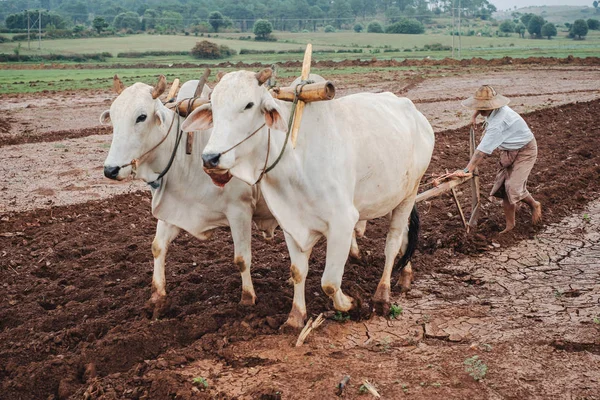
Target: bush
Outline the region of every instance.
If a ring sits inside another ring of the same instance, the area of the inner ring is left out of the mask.
[[[0,34],[0,43],[10,42],[11,40],[8,38],[4,36],[1,36]]]
[[[16,42],[17,41],[24,41],[28,39],[28,35],[26,34],[15,34],[17,35],[13,35],[12,40]],[[34,37],[33,34],[32,37]]]
[[[372,21],[374,22],[369,23],[367,27],[367,32],[372,33],[383,33],[384,31],[383,27],[381,23],[377,21]]]
[[[451,46],[443,45],[440,43],[434,43],[432,44],[428,44],[424,45],[424,50],[435,51],[445,51],[452,50],[452,48]]]
[[[67,54],[69,55],[61,54],[35,55],[21,55],[18,51],[13,54],[0,54],[0,62],[16,62],[20,61],[27,62],[34,61],[32,62],[47,61],[68,61],[77,62],[100,61],[106,61],[106,58],[112,57],[112,54],[108,52],[83,54]]]
[[[353,28],[353,29],[356,33],[360,33],[364,28],[362,24],[358,23],[356,23]]]
[[[205,41],[198,42],[191,51],[191,55],[195,58],[202,59],[216,59],[228,57],[236,54],[235,50],[232,49],[224,45],[220,46],[212,42],[204,40]]]
[[[141,25],[140,20],[140,16],[135,12],[130,11],[128,12],[121,13],[114,17],[113,26],[118,30],[125,30],[130,29],[136,31],[140,29]]]
[[[190,53],[186,51],[152,51],[138,52],[132,51],[130,52],[122,52],[117,54],[117,58],[141,58],[151,56],[170,56],[183,55],[187,55]]]
[[[324,32],[327,33],[331,33],[335,32],[335,28],[333,26],[329,25],[328,25],[324,28]]]
[[[599,30],[600,28],[600,21],[596,19],[588,19],[587,22],[588,28],[591,30]]]
[[[407,19],[403,18],[398,22],[393,24],[386,27],[385,31],[386,33],[405,34],[421,34],[425,32],[425,29],[423,24],[415,19]]]
[[[499,30],[504,33],[510,33],[514,32],[515,28],[515,25],[513,21],[509,20],[504,20],[499,26]]]

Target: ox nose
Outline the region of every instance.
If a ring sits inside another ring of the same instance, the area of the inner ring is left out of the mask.
[[[203,164],[205,168],[214,168],[218,166],[221,154],[202,154]]]
[[[109,166],[104,166],[104,176],[110,179],[116,179],[119,173],[120,169],[120,167],[118,166],[113,167]]]

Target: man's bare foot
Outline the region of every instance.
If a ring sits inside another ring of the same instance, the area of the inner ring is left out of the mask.
[[[540,223],[542,218],[542,212],[541,203],[537,201],[536,201],[533,208],[532,209],[532,221],[533,225],[536,225]]]
[[[500,232],[500,234],[504,234],[509,232],[514,229],[515,225],[507,225],[505,229],[504,230]]]

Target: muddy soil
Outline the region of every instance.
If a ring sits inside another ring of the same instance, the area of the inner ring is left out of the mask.
[[[413,266],[417,272],[414,292],[406,299],[396,299],[407,310],[400,322],[375,318],[343,323],[329,319],[303,348],[291,349],[296,336],[278,331],[291,306],[292,288],[287,282],[289,261],[281,231],[271,244],[254,235],[252,276],[259,301],[255,308],[238,306],[241,289],[239,274],[231,261],[233,250],[229,232],[221,229],[211,241],[201,242],[183,234],[171,247],[167,261],[167,288],[171,306],[163,318],[153,321],[145,303],[149,297],[152,266],[150,248],[155,226],[147,192],[116,195],[104,200],[23,212],[5,212],[0,219],[0,277],[3,297],[0,312],[0,399],[94,398],[116,399],[211,398],[317,399],[333,397],[336,383],[348,372],[353,379],[346,396],[358,399],[361,378],[374,380],[386,398],[499,398],[595,398],[600,388],[598,373],[598,329],[590,317],[600,313],[596,297],[570,309],[586,317],[586,326],[579,319],[567,320],[570,330],[566,334],[555,325],[545,325],[545,315],[527,317],[520,311],[495,313],[488,310],[520,301],[520,296],[505,279],[506,293],[494,285],[494,263],[502,264],[498,249],[514,250],[521,240],[560,235],[530,226],[528,210],[518,210],[518,225],[513,234],[498,236],[503,221],[500,205],[484,199],[478,233],[466,237],[451,199],[445,196],[421,205],[422,237]],[[530,191],[544,204],[544,225],[555,223],[577,212],[582,226],[567,226],[570,232],[597,232],[598,220],[585,205],[600,196],[600,136],[597,113],[600,99],[538,111],[525,116],[538,140],[540,155],[529,182]],[[371,222],[360,244],[367,261],[347,264],[343,288],[368,306],[381,272],[387,220]],[[430,172],[462,167],[467,162],[466,129],[439,132]],[[309,315],[332,311],[332,306],[319,287],[325,251],[323,242],[313,252],[306,293]],[[507,335],[499,337],[462,328],[454,331],[446,319],[426,328],[443,316],[477,326],[477,316]],[[591,283],[572,288],[584,293],[598,285],[597,265],[574,260]],[[484,194],[489,191],[497,160],[492,156],[480,168]],[[477,354],[488,369],[486,376],[480,362],[474,367],[484,381],[477,382],[465,370],[464,360]],[[197,375],[208,379],[209,388],[191,382]],[[463,203],[468,203],[470,192],[466,186],[459,195]],[[364,329],[358,347],[352,333]],[[595,243],[591,257],[597,257],[597,237],[586,237]],[[564,298],[579,297],[558,286]],[[487,266],[488,273],[477,274],[477,265]],[[536,282],[537,287],[552,283],[550,278]],[[566,335],[585,327],[585,335]],[[579,376],[565,385],[564,376]],[[464,303],[475,295],[481,300]],[[554,252],[566,251],[557,244]]]
[[[7,101],[0,103],[0,157],[3,161],[0,169],[0,213],[79,203],[108,197],[121,193],[144,189],[144,184],[126,182],[119,184],[104,179],[101,167],[110,145],[110,127],[97,126],[99,114],[108,108],[115,95],[107,90],[88,90],[29,95],[21,94],[8,96]],[[326,76],[337,84],[339,96],[362,91],[380,92],[388,90],[413,100],[430,121],[436,132],[457,128],[468,122],[470,113],[460,106],[460,100],[470,96],[482,82],[490,83],[511,98],[513,109],[524,113],[561,104],[597,99],[600,94],[600,66],[557,66],[547,71],[538,66],[511,66],[496,66],[450,67],[441,69],[403,70],[384,70],[362,74]],[[453,168],[456,159],[447,164],[442,164],[442,168]]]

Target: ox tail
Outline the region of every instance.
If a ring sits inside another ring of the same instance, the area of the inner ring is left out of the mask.
[[[420,227],[420,221],[418,211],[417,211],[416,202],[409,217],[408,237],[408,241],[406,249],[396,265],[396,268],[402,269],[410,262],[413,255],[417,247],[417,245]]]

